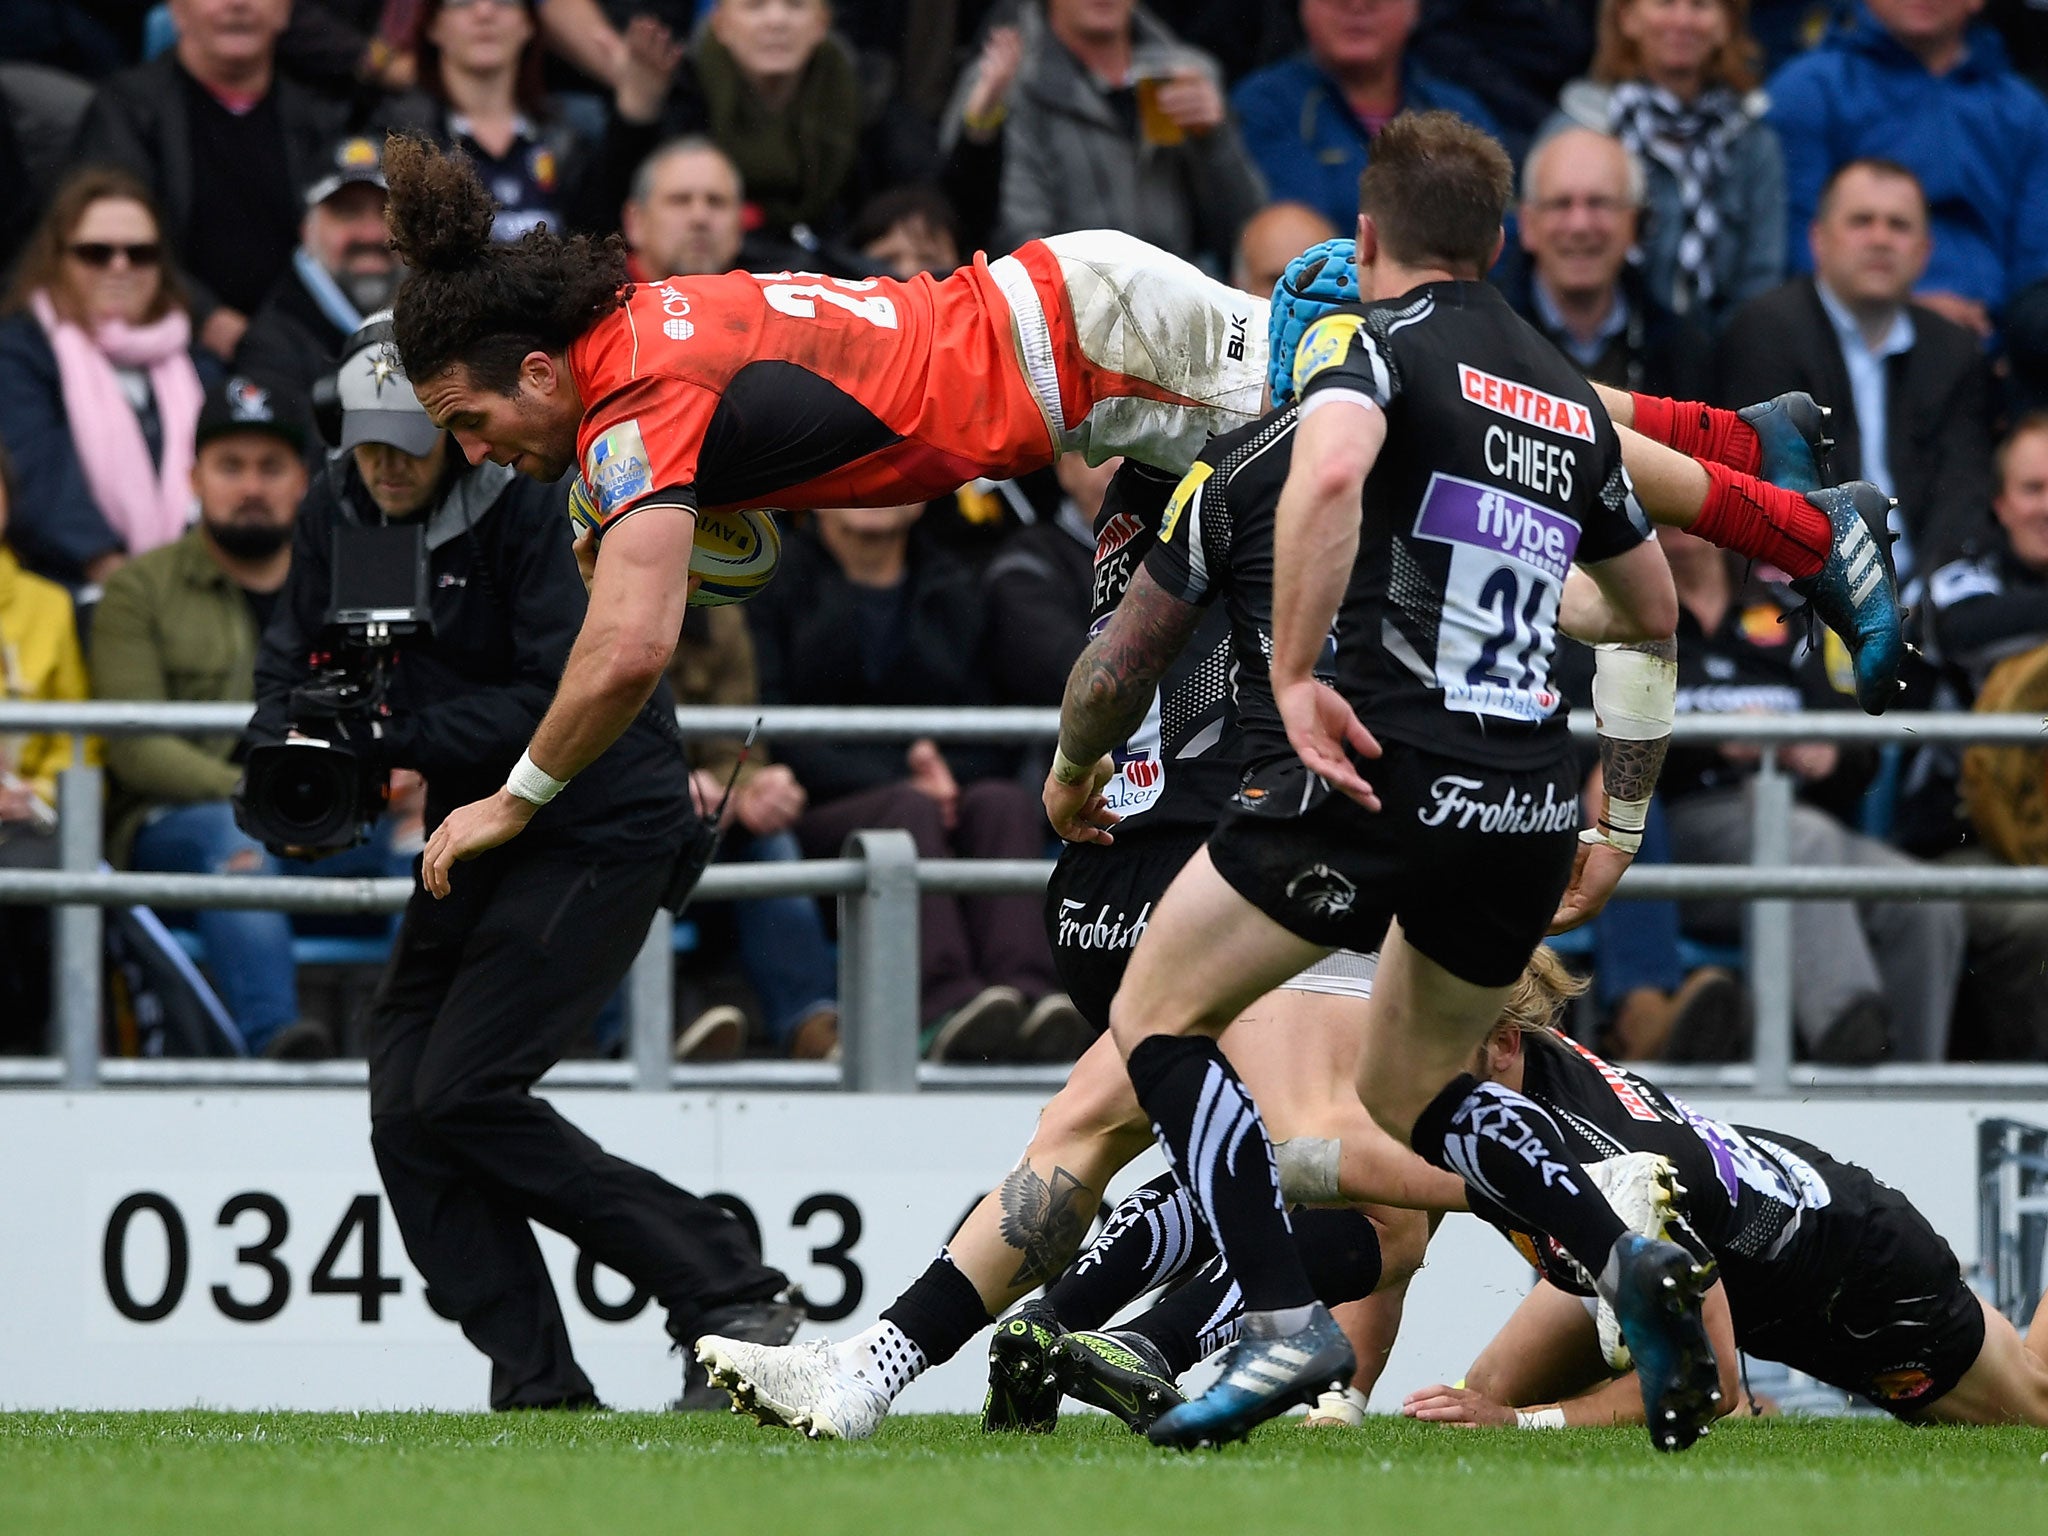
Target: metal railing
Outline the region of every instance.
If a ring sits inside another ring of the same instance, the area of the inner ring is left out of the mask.
[[[1987,742],[2048,748],[2048,727],[2038,715],[1945,714],[1681,717],[1673,734],[1679,742],[1749,742],[1763,749],[1754,785],[1749,865],[1639,867],[1624,877],[1617,899],[1735,898],[1749,902],[1746,965],[1755,1005],[1755,1056],[1748,1066],[1660,1068],[1660,1079],[1714,1090],[2048,1094],[2048,1065],[1793,1068],[1791,901],[1821,899],[2048,900],[2048,868],[1797,868],[1789,862],[1794,781],[1777,766],[1777,747],[1799,741],[1914,744]],[[897,1092],[933,1087],[1051,1084],[1064,1068],[935,1067],[917,1060],[917,918],[920,893],[1038,893],[1051,873],[1051,861],[920,860],[905,832],[856,833],[841,859],[712,868],[697,892],[702,902],[799,893],[839,898],[842,1065],[753,1061],[705,1068],[672,1065],[673,985],[670,917],[658,913],[627,983],[628,1045],[624,1061],[563,1063],[550,1082],[657,1089],[675,1086],[828,1087]],[[391,913],[401,910],[413,890],[409,880],[106,873],[101,870],[101,774],[78,760],[61,775],[58,870],[0,870],[0,903],[53,905],[57,1059],[0,1061],[0,1081],[84,1088],[139,1084],[330,1084],[363,1082],[361,1062],[297,1064],[245,1061],[100,1060],[102,906],[255,907],[307,912]],[[727,708],[678,711],[685,736],[741,735],[759,719],[772,738],[1027,741],[1051,739],[1059,716],[1051,709],[920,709]],[[248,721],[248,705],[0,703],[0,734],[63,730],[79,735],[234,732]],[[1583,713],[1574,730],[1593,734]]]

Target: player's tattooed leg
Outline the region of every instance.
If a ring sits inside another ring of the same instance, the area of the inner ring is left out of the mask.
[[[1055,1166],[1049,1181],[1032,1168],[1027,1156],[1006,1178],[999,1193],[1002,1208],[1001,1237],[1024,1256],[1009,1283],[1014,1287],[1029,1287],[1049,1283],[1061,1274],[1079,1251],[1094,1209],[1087,1183],[1064,1168]]]

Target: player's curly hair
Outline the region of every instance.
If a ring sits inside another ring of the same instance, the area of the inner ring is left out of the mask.
[[[1496,1026],[1511,1026],[1525,1033],[1557,1032],[1559,1018],[1568,1003],[1588,990],[1588,981],[1571,973],[1556,953],[1546,945],[1540,945],[1533,953],[1521,976],[1514,985]]]
[[[564,238],[541,225],[510,244],[492,241],[496,205],[466,156],[418,137],[394,134],[387,141],[384,168],[389,190],[387,217],[393,249],[411,270],[394,304],[394,337],[409,378],[424,382],[455,363],[464,364],[477,387],[512,393],[522,358],[535,351],[558,353],[623,302],[627,271],[624,243],[615,235],[599,242],[582,235]]]

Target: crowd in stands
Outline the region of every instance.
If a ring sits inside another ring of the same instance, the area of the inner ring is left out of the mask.
[[[1295,254],[1351,227],[1376,132],[1400,110],[1446,108],[1498,133],[1517,160],[1521,190],[1494,279],[1526,318],[1601,383],[1733,406],[1801,388],[1834,407],[1835,475],[1870,479],[1898,498],[1895,553],[1919,648],[1908,708],[2038,707],[2048,680],[2048,12],[2032,0],[841,0],[44,0],[6,5],[0,69],[0,680],[9,699],[245,700],[317,456],[304,404],[401,281],[382,228],[384,135],[407,131],[462,148],[486,176],[507,241],[541,225],[625,237],[636,279],[747,269],[913,277],[1065,229],[1117,227],[1263,294]],[[1085,639],[1095,512],[1111,470],[1071,456],[1051,472],[917,507],[829,511],[790,522],[779,579],[746,608],[692,611],[671,675],[683,703],[1051,705]],[[2048,903],[1813,903],[1793,907],[1797,1046],[1815,1061],[2048,1059]],[[900,745],[695,743],[699,803],[734,785],[726,859],[832,855],[857,827],[907,828],[923,856],[1037,857],[1046,851],[1034,752],[925,740]],[[1795,863],[2048,863],[2039,757],[1804,744],[1776,754],[1798,785]],[[1736,904],[1622,903],[1574,941],[1598,982],[1586,1032],[1633,1059],[1730,1059],[1747,1051]],[[704,910],[677,1054],[828,1056],[838,1044],[833,933],[819,903],[794,897]],[[1031,899],[927,897],[921,919],[925,1042],[942,1059],[969,1036],[1014,1059],[1061,1059],[1082,1042]],[[1683,608],[1680,710],[1806,712],[1849,703],[1839,646],[1787,619],[1783,588],[1694,539],[1665,537]],[[127,738],[107,741],[109,858],[132,869],[270,872],[286,867],[234,825],[235,739]],[[346,1029],[303,1019],[282,914],[214,911],[184,920],[249,1048],[285,1055],[348,1047]],[[1643,857],[1688,863],[1745,861],[1758,751],[1730,746],[1674,750]],[[0,867],[55,863],[52,805],[68,740],[0,736]],[[42,1049],[44,914],[0,908],[0,1050]],[[397,826],[324,872],[399,870],[418,830]],[[2015,761],[2035,785],[2032,814],[2002,812]]]

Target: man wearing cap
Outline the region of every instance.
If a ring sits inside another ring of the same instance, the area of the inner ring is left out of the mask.
[[[462,867],[445,902],[415,889],[366,1022],[372,1146],[402,1237],[435,1305],[491,1362],[489,1400],[494,1409],[593,1406],[597,1398],[576,1360],[530,1224],[551,1226],[666,1307],[669,1334],[687,1347],[704,1331],[786,1342],[802,1317],[742,1226],[722,1209],[608,1153],[530,1091],[535,1081],[583,1035],[624,978],[670,885],[691,813],[685,754],[665,685],[591,771],[536,817],[529,837]],[[490,461],[471,467],[421,408],[392,343],[389,316],[374,316],[346,345],[335,382],[337,451],[317,474],[298,521],[291,571],[257,661],[252,741],[281,740],[290,725],[289,698],[324,650],[337,528],[412,523],[422,526],[433,629],[400,642],[376,742],[387,766],[424,775],[426,828],[502,783],[547,706],[585,613],[585,589],[567,538],[566,484],[543,484]]]
[[[288,269],[273,283],[236,351],[235,364],[240,371],[285,383],[309,396],[316,380],[334,369],[345,341],[362,326],[365,317],[389,306],[402,271],[389,247],[384,218],[386,192],[380,140],[365,135],[340,139],[318,175],[305,189],[299,246]]]
[[[307,482],[303,409],[298,400],[242,374],[209,389],[198,419],[192,481],[199,519],[180,539],[127,562],[108,579],[93,627],[90,659],[95,698],[218,703],[252,699],[258,636],[273,613],[290,566],[293,521]],[[236,828],[228,798],[239,776],[233,734],[209,736],[123,736],[109,742],[109,854],[114,861],[143,871],[278,874],[282,866]],[[329,1044],[321,1025],[300,1022],[288,919],[281,912],[212,910],[193,917],[216,988],[253,1053],[298,1056],[327,1054]]]

